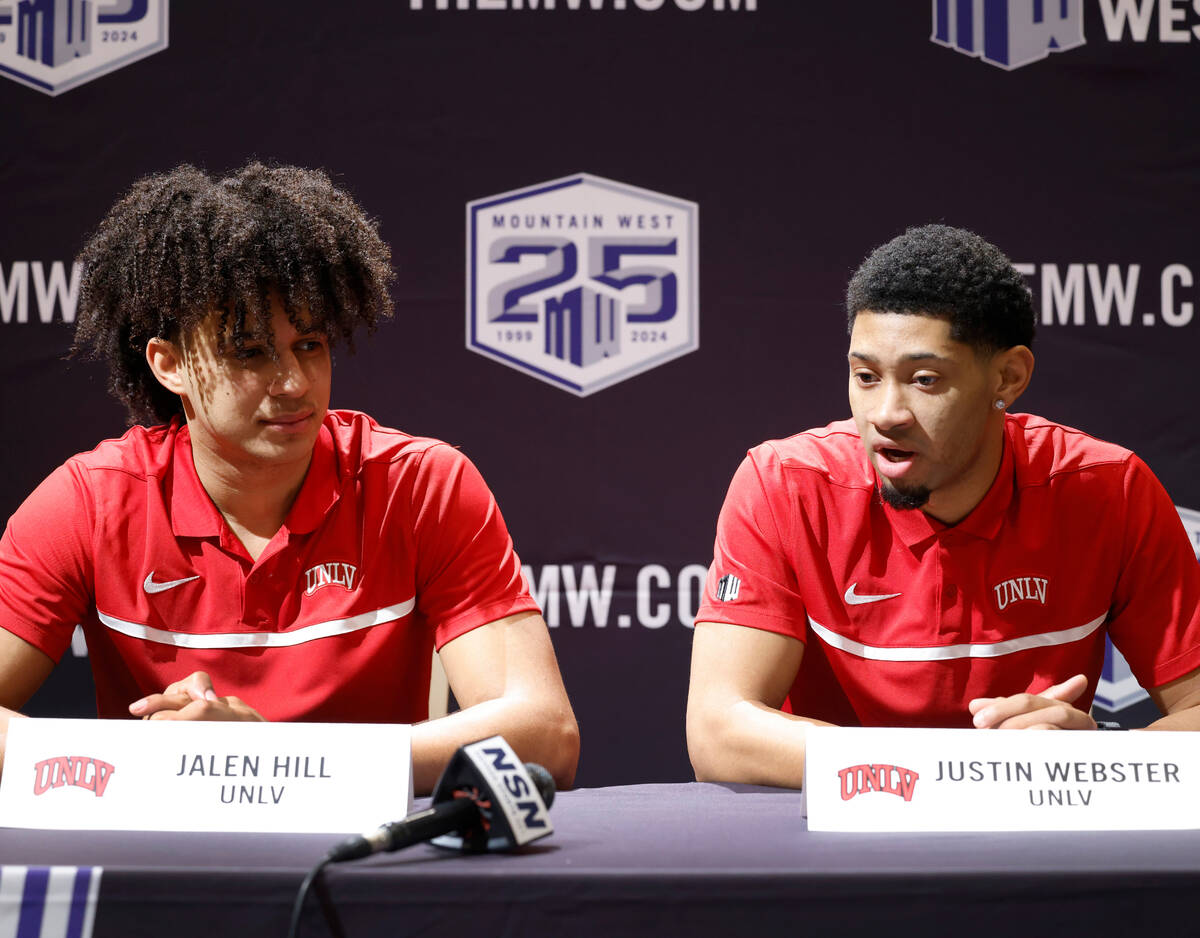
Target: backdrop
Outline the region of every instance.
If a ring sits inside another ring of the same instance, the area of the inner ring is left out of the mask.
[[[691,778],[682,734],[692,619],[726,485],[748,446],[847,416],[843,286],[867,251],[912,225],[938,220],[979,230],[1023,266],[1039,312],[1036,378],[1019,406],[1136,449],[1156,471],[1194,532],[1200,532],[1200,435],[1193,392],[1197,337],[1200,4],[1179,0],[365,0],[352,4],[305,0],[0,0],[0,425],[4,446],[0,517],[6,517],[54,465],[125,428],[95,366],[65,361],[79,280],[71,259],[108,206],[137,176],[188,161],[219,172],[255,157],[325,168],[380,220],[398,269],[396,320],[335,364],[334,405],[367,410],[383,423],[460,444],[494,489],[546,616],[584,737],[580,785]],[[29,709],[42,714],[93,712],[86,660],[71,653]],[[1113,662],[1100,696],[1116,708],[1140,696]]]

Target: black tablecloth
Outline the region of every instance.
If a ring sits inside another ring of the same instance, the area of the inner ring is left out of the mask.
[[[1045,833],[885,835],[810,833],[803,824],[798,792],[705,784],[632,786],[561,793],[552,810],[556,834],[516,855],[459,856],[426,845],[330,869],[326,881],[349,937],[406,935],[567,936],[770,935],[789,934],[884,937],[894,935],[1137,936],[1145,929],[1172,927],[1181,934],[1194,934],[1200,895],[1200,832]],[[308,835],[227,835],[2,830],[0,834],[0,864],[103,866],[94,938],[284,935],[292,899],[305,872],[336,838]],[[304,924],[307,937],[328,934],[314,901]]]

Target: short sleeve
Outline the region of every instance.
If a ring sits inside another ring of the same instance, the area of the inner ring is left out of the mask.
[[[528,591],[513,544],[496,501],[474,464],[456,449],[440,443],[425,451],[412,490],[416,565],[417,608],[421,615],[434,629],[437,648],[472,629],[519,612],[539,610]]]
[[[84,620],[93,606],[93,568],[90,553],[92,523],[91,500],[80,470],[69,461],[44,480],[10,518],[0,542],[0,625],[58,661],[67,648],[75,625]]]
[[[764,629],[804,640],[807,618],[789,548],[789,496],[778,457],[767,443],[750,452],[734,475],[718,519],[713,562],[709,570],[696,620],[721,622]]]
[[[1200,565],[1178,514],[1167,492],[1143,461],[1132,456],[1124,480],[1125,519],[1121,569],[1110,611],[1109,631],[1115,645],[1122,652],[1142,687],[1156,687],[1179,678],[1200,666]]]

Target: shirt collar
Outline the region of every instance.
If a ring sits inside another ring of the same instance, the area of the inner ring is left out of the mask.
[[[225,529],[223,518],[200,481],[195,469],[189,430],[177,417],[171,428],[173,443],[172,465],[173,469],[168,493],[173,534],[182,537],[220,537]],[[338,498],[340,490],[339,468],[333,439],[327,425],[322,425],[315,444],[312,459],[301,488],[284,522],[284,527],[290,532],[304,534],[315,530]]]
[[[316,440],[310,465],[301,488],[284,522],[284,526],[290,533],[307,534],[315,530],[338,499],[340,492],[340,476],[337,455],[331,433],[327,423],[323,423]]]
[[[953,530],[985,539],[991,539],[999,532],[1012,499],[1015,486],[1015,463],[1013,453],[1013,442],[1010,437],[1012,422],[1006,418],[1001,463],[995,479],[984,497],[967,516],[955,525],[947,525],[920,510],[902,510],[893,508],[880,498],[883,510],[892,528],[906,545],[911,548],[946,531]],[[876,475],[876,487],[880,483]]]
[[[219,537],[223,528],[223,519],[199,479],[195,469],[189,427],[178,417],[172,421],[170,433],[173,442],[172,470],[168,493],[173,534],[182,537]]]

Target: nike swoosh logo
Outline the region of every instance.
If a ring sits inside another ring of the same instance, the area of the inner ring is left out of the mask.
[[[199,574],[190,577],[168,581],[158,582],[153,581],[154,571],[152,570],[147,576],[143,584],[145,592],[153,594],[162,592],[199,578]]]
[[[881,595],[859,595],[855,593],[856,583],[852,583],[845,592],[844,597],[846,603],[850,605],[857,605],[877,602],[897,597],[902,593],[896,593]]]

